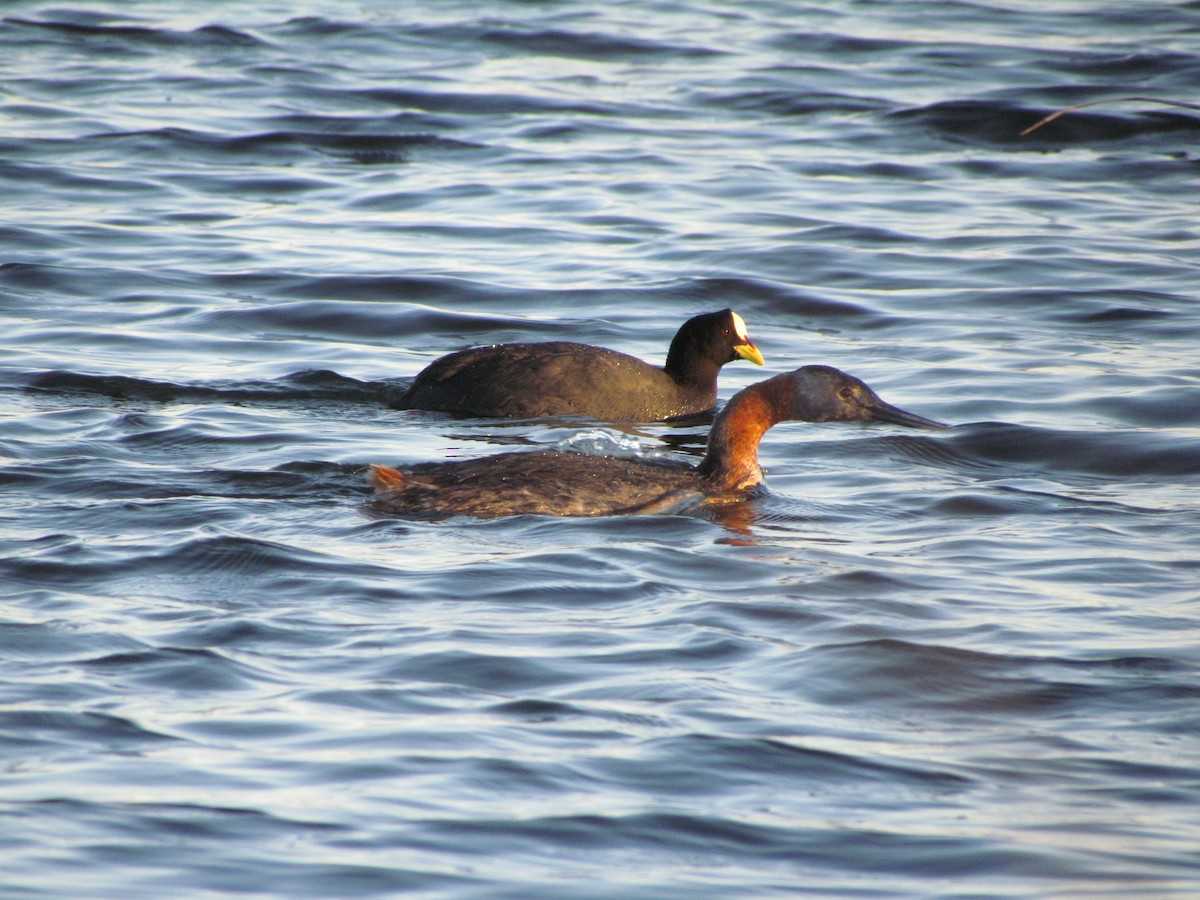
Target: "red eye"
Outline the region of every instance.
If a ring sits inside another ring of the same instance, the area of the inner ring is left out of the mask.
[[[723,329],[721,333],[723,337],[724,336],[729,336],[730,332],[729,329]]]
[[[851,388],[847,387],[843,387],[838,393],[841,399],[849,401],[853,399],[853,392]]]

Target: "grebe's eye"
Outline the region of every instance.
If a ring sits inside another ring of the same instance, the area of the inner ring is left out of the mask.
[[[840,389],[838,392],[840,398],[847,401],[854,399],[854,393],[852,388],[847,386]]]
[[[721,335],[727,337],[730,333],[729,329],[726,328],[721,331]]]

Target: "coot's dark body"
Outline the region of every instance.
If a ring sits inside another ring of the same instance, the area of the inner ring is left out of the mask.
[[[662,369],[615,350],[569,342],[515,343],[473,348],[441,357],[417,375],[407,393],[395,404],[397,408],[432,410],[473,416],[527,418],[566,415],[588,416],[609,421],[660,421],[709,413],[715,408],[717,397],[716,377],[724,364],[742,357],[762,365],[762,356],[748,338],[743,320],[730,309],[695,317],[682,325],[673,340]]]

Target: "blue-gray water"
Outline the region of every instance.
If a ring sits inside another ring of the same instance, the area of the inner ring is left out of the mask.
[[[1200,113],[1142,102],[1090,107],[1021,139],[1020,130],[1056,108],[1109,95],[1200,100],[1200,3],[1006,0],[763,2],[98,2],[6,2],[0,27],[0,889],[12,897],[304,896],[569,897],[1189,897],[1200,891]],[[680,517],[413,523],[370,516],[360,469],[542,445],[649,454],[696,452],[703,431],[579,422],[497,423],[391,410],[387,401],[431,358],[467,345],[509,340],[580,339],[657,360],[685,317],[727,305],[743,314],[768,364],[726,366],[720,394],[806,363],[832,364],[862,377],[892,403],[959,426],[945,434],[851,425],[780,425],[762,445],[771,495],[725,523]]]

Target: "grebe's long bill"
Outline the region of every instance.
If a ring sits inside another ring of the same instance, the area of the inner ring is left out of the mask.
[[[548,450],[506,453],[469,460],[420,464],[404,472],[385,466],[371,466],[369,478],[377,493],[378,510],[410,517],[439,518],[460,515],[488,518],[525,514],[576,516],[678,511],[684,499],[693,504],[731,504],[747,499],[763,478],[757,451],[764,432],[781,421],[878,421],[910,427],[943,429],[949,426],[890,405],[859,379],[828,366],[807,366],[749,386],[732,398],[713,423],[704,460],[696,467],[682,461],[632,459]]]

